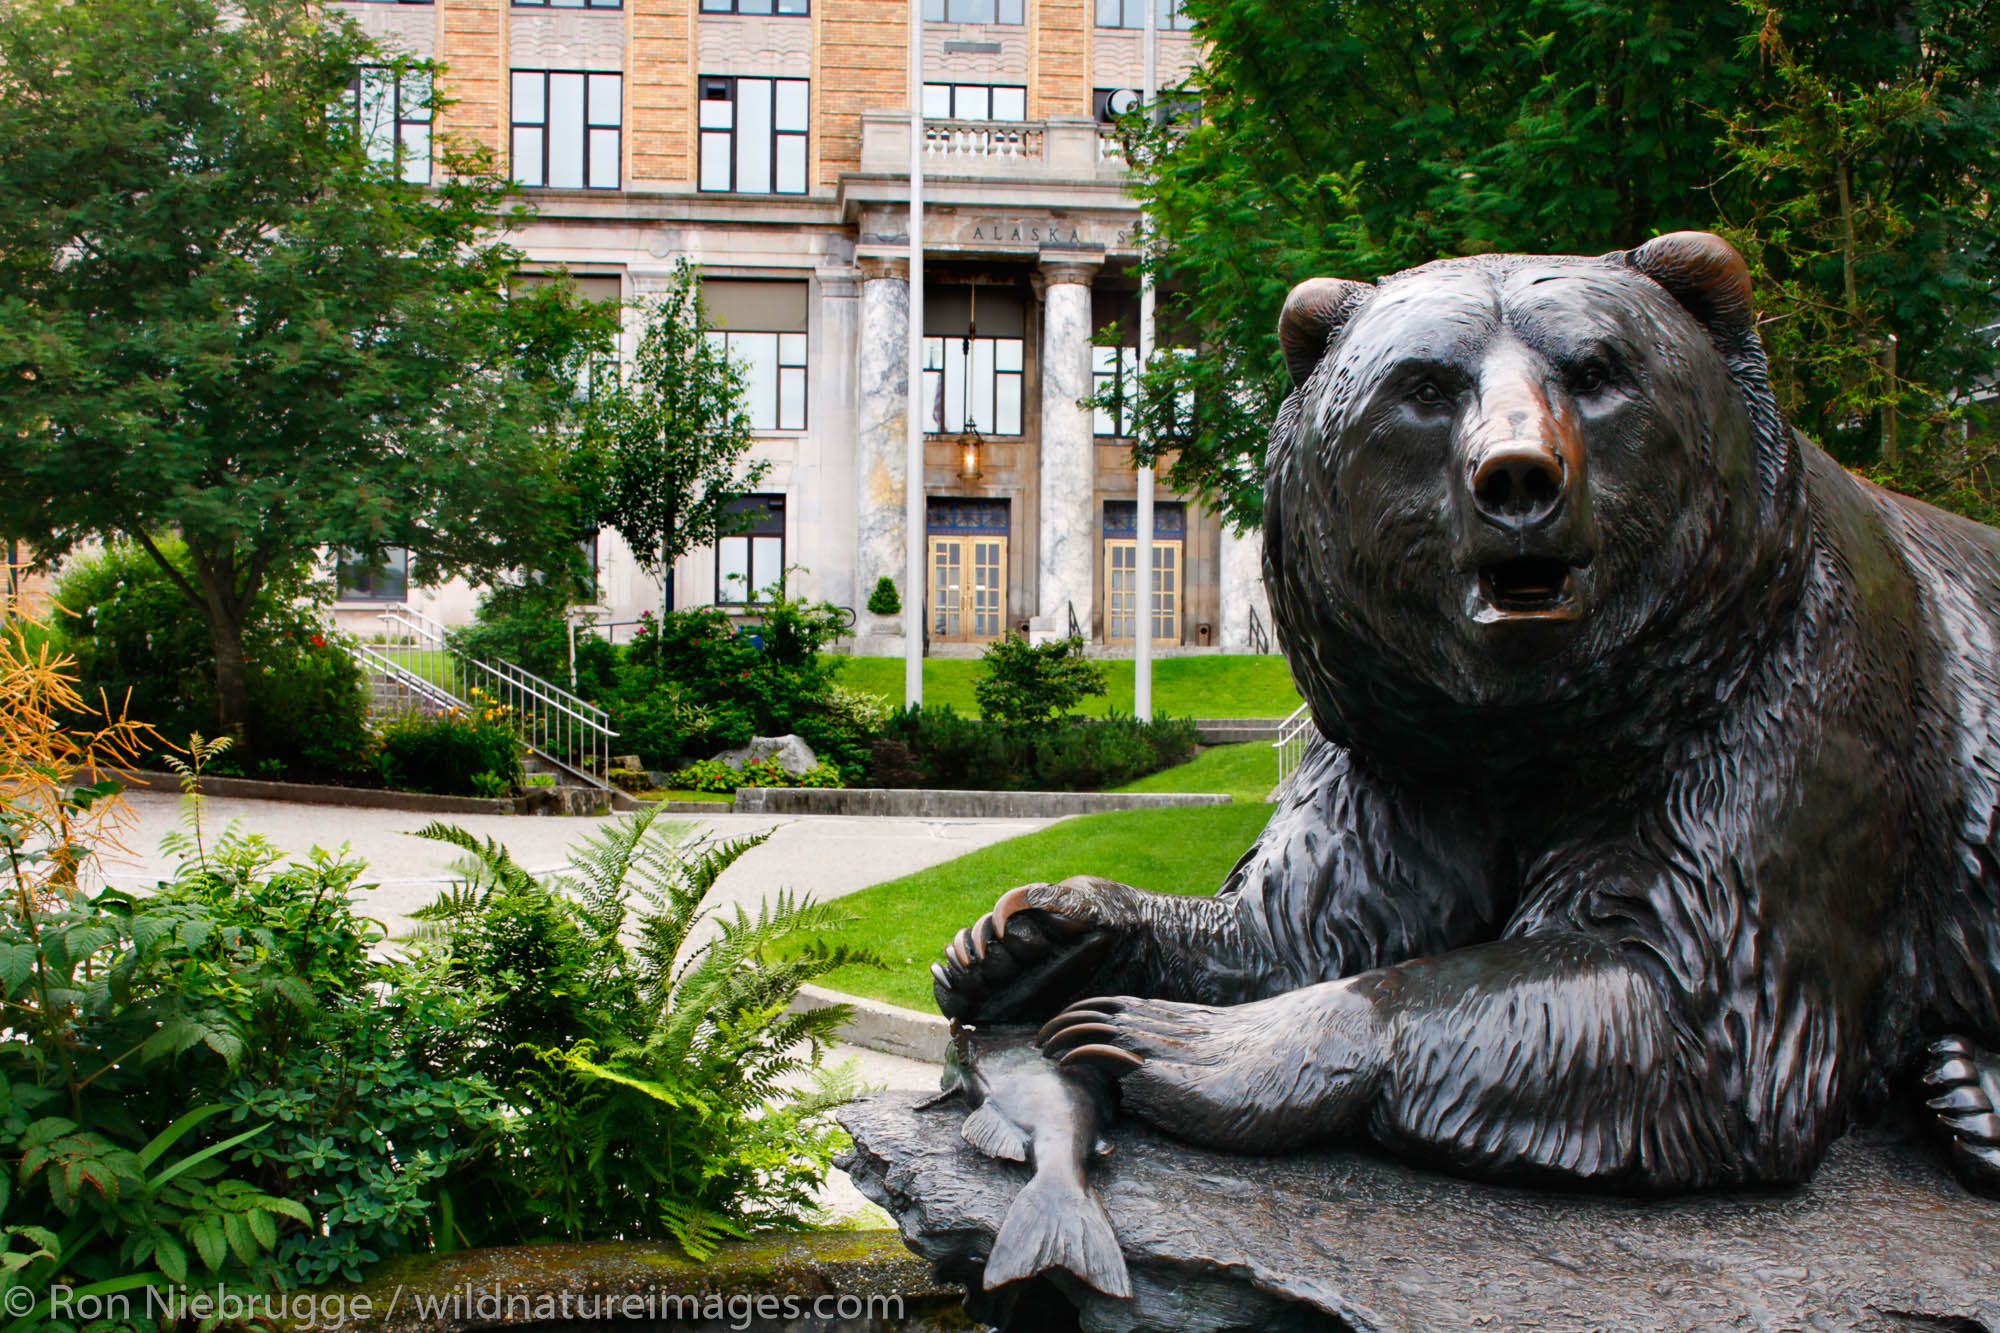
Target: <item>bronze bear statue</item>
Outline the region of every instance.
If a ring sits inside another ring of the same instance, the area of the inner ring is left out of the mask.
[[[2000,1181],[2000,933],[2000,533],[1873,486],[1847,472],[1785,423],[1771,394],[1744,261],[1718,236],[1680,232],[1604,257],[1485,256],[1436,262],[1369,284],[1315,278],[1292,291],[1278,329],[1295,386],[1274,427],[1267,476],[1264,576],[1286,656],[1320,733],[1269,824],[1215,899],[1178,898],[1089,878],[1017,888],[952,943],[934,977],[945,1014],[996,1021],[1042,1021],[1046,1054],[1119,1074],[1124,1107],[1184,1140],[1253,1152],[1356,1136],[1427,1165],[1488,1179],[1649,1193],[1803,1179],[1838,1135],[1912,1074],[1974,1183]]]

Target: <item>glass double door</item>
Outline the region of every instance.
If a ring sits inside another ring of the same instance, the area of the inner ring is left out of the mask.
[[[1004,628],[1006,538],[1001,536],[966,535],[962,536],[932,536],[929,540],[931,637],[936,642],[980,642],[999,638]]]
[[[1112,539],[1105,542],[1105,630],[1107,642],[1135,642],[1141,595],[1138,574],[1138,552],[1136,539]],[[1181,636],[1181,599],[1180,576],[1183,548],[1181,540],[1155,540],[1153,547],[1154,580],[1150,619],[1153,643],[1167,645],[1179,644]]]

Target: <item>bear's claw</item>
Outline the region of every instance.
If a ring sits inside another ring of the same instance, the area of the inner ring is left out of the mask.
[[[2000,1058],[1954,1035],[1932,1044],[1924,1080],[1936,1093],[1927,1103],[1951,1140],[1954,1159],[1973,1185],[1987,1192],[2000,1192],[2000,1089]]]

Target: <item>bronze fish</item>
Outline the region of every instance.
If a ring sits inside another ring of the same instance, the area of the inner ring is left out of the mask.
[[[1085,1181],[1089,1162],[1113,1150],[1099,1130],[1113,1118],[1114,1102],[1109,1078],[1096,1069],[1060,1070],[1035,1047],[1033,1028],[978,1029],[954,1021],[952,1053],[942,1083],[945,1090],[931,1104],[957,1094],[972,1108],[962,1127],[963,1138],[990,1157],[1032,1164],[1034,1175],[1017,1196],[999,1227],[983,1274],[986,1290],[1059,1267],[1108,1296],[1130,1298],[1132,1287],[1120,1245],[1103,1204]]]

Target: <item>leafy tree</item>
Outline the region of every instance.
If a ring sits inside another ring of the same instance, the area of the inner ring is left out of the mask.
[[[663,612],[673,612],[672,566],[679,558],[733,531],[741,520],[729,507],[766,475],[770,464],[761,460],[737,470],[752,441],[743,401],[743,373],[715,340],[699,292],[699,277],[683,258],[666,290],[652,302],[630,376],[597,398],[589,432],[601,473],[604,499],[603,521],[619,530],[643,568],[664,572]]]
[[[145,547],[208,626],[222,726],[241,737],[250,723],[244,631],[266,582],[330,547],[378,560],[388,547],[408,547],[418,581],[557,563],[578,533],[553,424],[571,399],[575,365],[609,334],[608,320],[551,289],[506,299],[518,252],[496,240],[506,188],[489,156],[440,144],[437,188],[403,182],[398,163],[373,161],[348,88],[360,65],[380,65],[418,87],[427,71],[377,51],[352,23],[303,0],[238,0],[224,15],[212,0],[29,0],[0,9],[0,297],[0,530],[45,559],[118,533]],[[171,558],[160,541],[170,531],[185,541],[185,560]]]
[[[1249,523],[1260,516],[1263,437],[1289,384],[1270,330],[1290,285],[1319,272],[1366,279],[1443,256],[1505,250],[1592,253],[1627,247],[1663,230],[1722,229],[1752,258],[1785,402],[1851,462],[1878,462],[1875,407],[1892,398],[1907,411],[1938,413],[1988,373],[1992,349],[1971,333],[1994,317],[1993,187],[2000,178],[2000,7],[1957,0],[1849,4],[1666,0],[1624,6],[1592,0],[1480,0],[1383,6],[1331,0],[1280,6],[1261,0],[1186,0],[1205,47],[1203,66],[1166,98],[1199,100],[1200,116],[1167,123],[1127,122],[1128,151],[1152,235],[1149,260],[1167,295],[1162,313],[1192,330],[1200,356],[1155,359],[1138,406],[1150,456],[1172,459],[1170,479]],[[1873,371],[1888,333],[1901,349],[1893,389]],[[1850,189],[1852,236],[1840,233],[1839,180]],[[1940,438],[1905,439],[1905,461]]]

